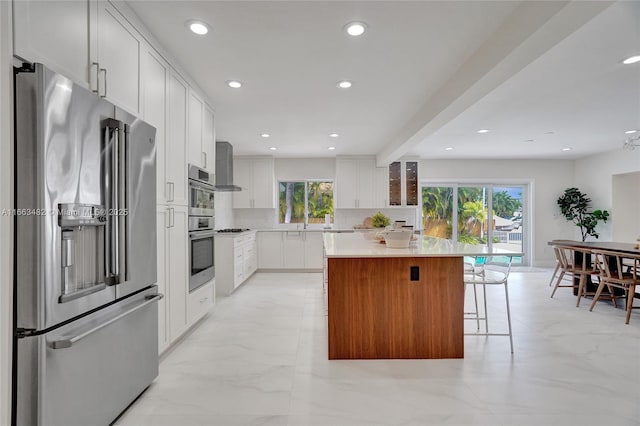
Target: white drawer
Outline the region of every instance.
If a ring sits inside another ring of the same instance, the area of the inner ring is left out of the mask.
[[[214,304],[213,281],[212,281],[189,294],[188,310],[189,322],[191,325],[205,315]]]

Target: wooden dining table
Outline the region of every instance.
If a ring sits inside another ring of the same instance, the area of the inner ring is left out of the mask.
[[[594,250],[595,249],[614,251],[622,253],[627,253],[635,255],[640,254],[640,249],[637,244],[630,243],[616,242],[592,241],[587,242],[570,240],[553,240],[548,242],[548,245],[553,246],[559,245],[562,246],[569,246]],[[587,277],[586,290],[588,292],[595,292],[597,285],[592,283],[590,275]],[[573,260],[578,264],[582,261],[581,253],[576,253],[576,255],[581,257]],[[638,288],[635,297],[640,297],[639,290]],[[574,289],[574,294],[577,295],[577,288]]]

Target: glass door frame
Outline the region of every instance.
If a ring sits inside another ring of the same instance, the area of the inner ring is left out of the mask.
[[[495,187],[522,187],[522,206],[523,218],[521,226],[522,232],[522,250],[524,254],[522,261],[518,266],[529,266],[531,261],[531,255],[533,247],[533,236],[534,228],[532,219],[532,204],[534,184],[533,180],[523,179],[458,179],[454,180],[450,179],[426,179],[419,182],[420,205],[419,203],[420,224],[424,224],[422,197],[422,191],[424,187],[448,187],[453,189],[452,204],[452,240],[455,246],[458,244],[458,189],[462,187],[487,187],[487,209],[493,208],[493,193]],[[493,226],[488,226],[487,233],[487,246],[492,248],[493,242]]]

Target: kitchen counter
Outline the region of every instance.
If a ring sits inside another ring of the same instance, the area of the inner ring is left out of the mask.
[[[421,237],[417,242],[413,242],[408,248],[390,248],[367,235],[360,233],[325,233],[324,238],[325,253],[328,258],[351,257],[372,258],[379,257],[383,258],[396,257],[440,257],[463,256],[482,256],[495,255],[522,256],[523,254],[502,249],[494,248],[490,253],[486,246],[456,243],[450,240],[428,237]]]
[[[257,231],[262,232],[304,232],[337,233],[344,233],[367,232],[371,232],[378,231],[381,229],[373,228],[364,229],[344,228],[331,228],[327,229],[321,228],[309,228],[305,229],[285,228],[268,228],[264,229],[257,229]]]
[[[235,232],[222,232],[216,231],[216,238],[222,237],[229,238],[235,238],[241,236],[249,235],[254,234],[258,231],[254,230],[247,230],[249,231]]]
[[[391,249],[362,233],[325,233],[323,237],[327,266],[328,318],[328,359],[399,359],[464,358],[464,300],[463,257],[478,255],[522,255],[497,249],[489,253],[486,247],[454,243],[447,240],[423,237],[412,247],[404,249]]]

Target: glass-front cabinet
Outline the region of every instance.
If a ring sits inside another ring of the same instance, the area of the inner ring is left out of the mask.
[[[389,164],[389,206],[418,206],[419,201],[418,176],[418,161],[397,161]]]

